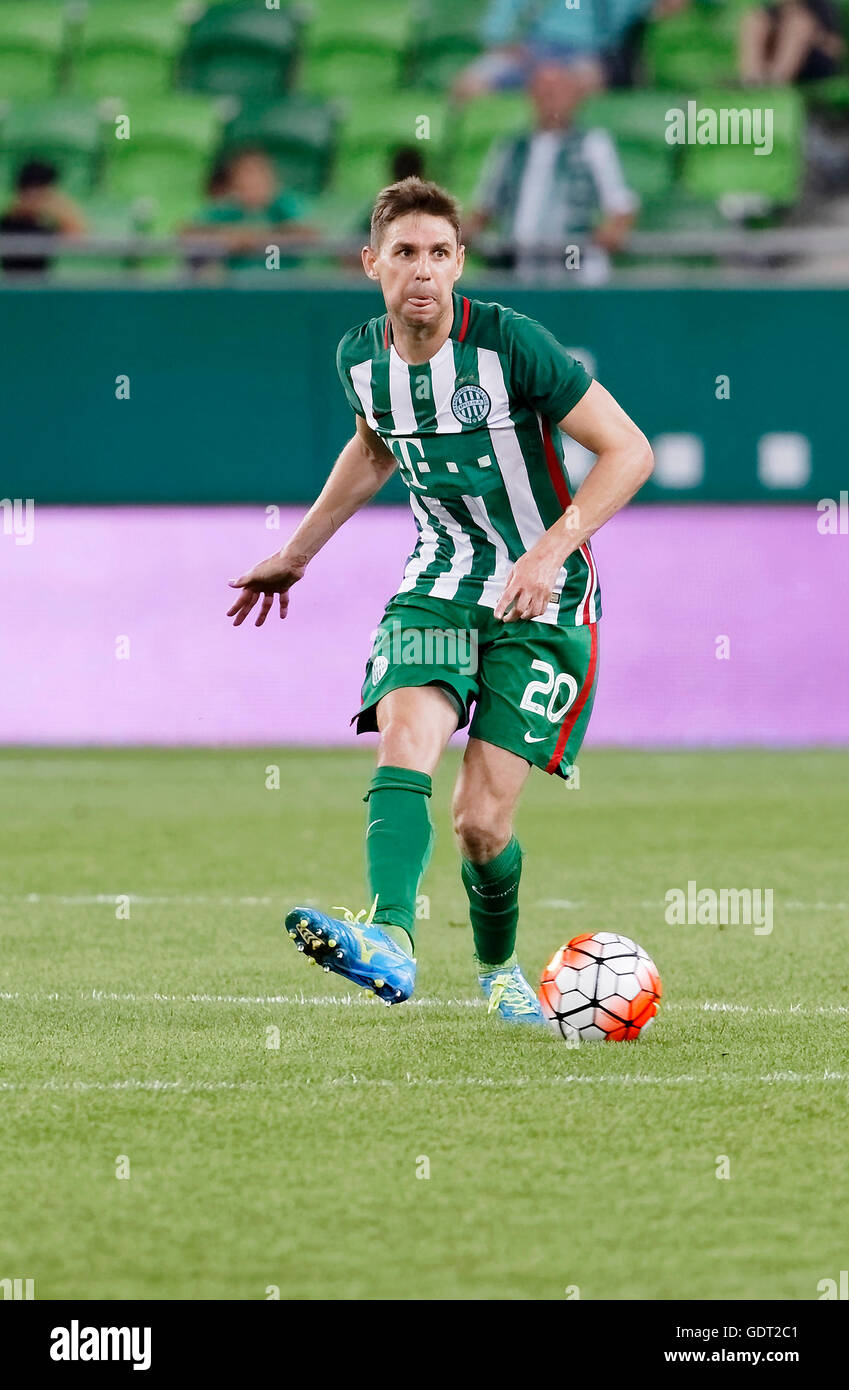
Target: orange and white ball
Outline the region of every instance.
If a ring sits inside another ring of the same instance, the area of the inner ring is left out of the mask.
[[[609,932],[580,934],[557,951],[542,974],[539,996],[543,1011],[558,1034],[570,1041],[611,1041],[634,1040],[650,1025],[657,1011],[662,993],[662,984],[656,967],[645,950],[629,938]]]

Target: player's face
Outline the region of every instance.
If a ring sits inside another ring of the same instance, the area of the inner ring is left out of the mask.
[[[388,225],[378,252],[366,247],[363,253],[363,261],[367,274],[379,281],[389,313],[409,327],[424,326],[439,322],[450,310],[453,287],[462,272],[465,248],[458,245],[454,229],[446,219],[428,214],[408,213]]]

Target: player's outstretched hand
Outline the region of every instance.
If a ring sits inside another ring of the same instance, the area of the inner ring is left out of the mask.
[[[284,550],[271,556],[237,579],[229,581],[230,587],[242,591],[226,615],[234,619],[234,626],[240,626],[262,598],[262,602],[254,626],[262,626],[272,607],[275,594],[279,596],[280,619],[287,617],[289,602],[289,588],[302,578],[306,567],[306,558],[288,556]]]

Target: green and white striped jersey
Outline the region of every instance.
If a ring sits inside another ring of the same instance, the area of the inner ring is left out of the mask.
[[[418,529],[417,543],[407,562],[399,593],[448,599],[495,608],[512,565],[561,515],[572,499],[558,423],[582,398],[592,379],[541,324],[500,304],[471,301],[455,293],[453,331],[441,349],[426,364],[408,365],[392,344],[387,313],[345,334],[337,351],[337,368],[350,405],[388,445],[398,459]],[[588,542],[570,557],[557,578],[546,613],[534,621],[564,625],[592,624],[602,615],[595,561]]]

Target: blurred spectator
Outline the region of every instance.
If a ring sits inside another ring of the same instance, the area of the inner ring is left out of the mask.
[[[213,167],[207,185],[208,203],[191,224],[183,228],[183,235],[196,240],[207,240],[221,252],[217,258],[193,257],[189,261],[196,269],[223,261],[229,269],[256,269],[264,263],[264,241],[284,247],[287,242],[315,241],[318,237],[317,230],[302,220],[302,205],[297,196],[281,188],[272,162],[263,150],[247,149],[226,156]],[[297,264],[294,258],[286,258],[285,265]]]
[[[739,70],[741,81],[746,85],[800,83],[830,77],[838,72],[845,47],[839,13],[831,0],[780,0],[782,2],[752,9],[743,14],[739,36]]]
[[[536,130],[498,142],[490,152],[472,212],[464,224],[470,241],[485,229],[493,230],[500,242],[513,244],[508,257],[493,262],[522,274],[559,269],[566,276],[566,247],[578,246],[581,259],[567,272],[577,283],[598,284],[609,278],[609,252],[622,248],[640,202],[626,184],[614,143],[607,132],[599,127],[585,132],[574,129],[571,119],[584,94],[582,82],[572,69],[545,63],[532,76],[530,91],[536,113]],[[485,243],[476,247],[486,255]]]
[[[84,217],[70,198],[60,190],[58,172],[52,164],[38,160],[31,160],[22,166],[16,178],[14,201],[0,217],[0,234],[31,235],[32,253],[5,253],[0,259],[0,265],[5,275],[43,275],[49,270],[52,259],[38,248],[44,234],[75,236],[84,235],[87,229]]]
[[[590,0],[570,6],[563,0],[492,0],[483,23],[482,37],[488,51],[464,69],[454,83],[454,96],[463,102],[489,91],[526,87],[537,64],[556,62],[573,69],[575,79],[582,82],[585,95],[606,85],[630,85],[633,79],[634,39],[641,31],[655,0],[605,0],[605,4],[595,4]]]

